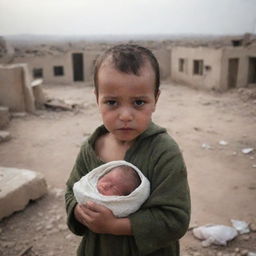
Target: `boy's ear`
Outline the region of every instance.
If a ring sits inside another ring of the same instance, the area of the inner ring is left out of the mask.
[[[155,103],[154,107],[153,112],[155,111],[157,102],[159,98],[161,92],[159,89],[157,93],[155,96]]]
[[[159,89],[155,97],[156,102],[156,104],[158,100],[161,93],[161,89],[160,91]]]

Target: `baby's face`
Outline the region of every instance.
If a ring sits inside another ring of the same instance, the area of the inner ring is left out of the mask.
[[[131,191],[132,190],[131,185],[127,180],[121,169],[115,168],[105,175],[101,177],[98,181],[97,186],[98,191],[102,194],[108,196],[113,195],[117,196],[121,196],[128,195]]]

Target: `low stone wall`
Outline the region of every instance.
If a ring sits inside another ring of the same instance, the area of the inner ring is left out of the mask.
[[[0,105],[8,107],[10,111],[17,112],[35,112],[35,107],[34,98],[31,86],[31,79],[29,74],[28,69],[26,64],[17,64],[13,65],[0,65]]]

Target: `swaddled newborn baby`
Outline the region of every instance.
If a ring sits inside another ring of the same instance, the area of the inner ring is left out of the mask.
[[[97,183],[97,188],[99,192],[103,195],[108,196],[126,196],[128,195],[140,185],[141,181],[141,180],[138,174],[132,167],[125,165],[120,165],[120,166],[112,168],[109,172],[100,177]]]
[[[115,216],[119,217],[123,217],[127,216],[131,213],[137,211],[147,198],[150,192],[150,184],[148,180],[137,167],[125,161],[112,161],[94,169],[74,184],[73,188],[74,194],[78,203],[83,204],[90,200],[110,208]]]

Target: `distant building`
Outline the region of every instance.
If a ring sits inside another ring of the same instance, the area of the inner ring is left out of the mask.
[[[76,82],[81,82],[83,83],[91,81],[92,76],[93,62],[96,57],[99,53],[94,51],[83,51],[79,50],[77,51],[72,51],[64,52],[56,54],[45,54],[41,56],[32,56],[16,57],[14,61],[16,63],[27,63],[30,72],[33,79],[37,79],[39,78],[43,79],[43,83],[48,84],[72,84]]]
[[[225,90],[233,88],[256,86],[256,44],[249,42],[248,34],[242,39],[232,40],[232,45],[217,48],[211,47],[173,47],[171,51],[171,78],[176,81],[187,84],[200,89],[208,89]]]

